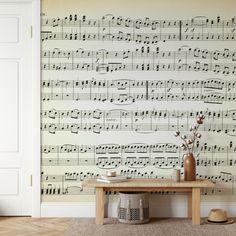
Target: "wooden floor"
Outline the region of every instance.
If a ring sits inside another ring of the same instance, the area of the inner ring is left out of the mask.
[[[71,223],[71,218],[42,218],[20,217],[0,217],[0,236],[40,236],[64,236],[66,231],[67,231]]]

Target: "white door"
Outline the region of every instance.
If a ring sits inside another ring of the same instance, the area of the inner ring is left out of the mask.
[[[31,34],[32,10],[31,4],[25,3],[8,3],[10,4],[0,3],[0,215],[31,215],[32,201],[31,177],[32,163],[32,81],[31,71],[32,69],[32,43]]]

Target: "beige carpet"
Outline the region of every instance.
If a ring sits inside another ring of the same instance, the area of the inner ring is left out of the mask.
[[[149,224],[141,225],[130,225],[118,223],[116,219],[105,219],[105,225],[95,225],[94,218],[42,218],[20,217],[0,217],[0,236],[127,236],[176,236],[236,236],[236,223],[228,225],[213,225],[203,224],[200,226],[192,226],[191,221],[187,219],[182,219],[178,218],[174,219],[152,219]]]
[[[105,219],[105,225],[95,225],[93,218],[74,218],[71,222],[70,226],[67,231],[66,235],[69,236],[134,236],[197,236],[236,236],[236,223],[225,225],[211,225],[203,223],[202,225],[198,226],[192,226],[191,220],[187,219],[178,218],[164,219],[152,219],[149,223],[141,225],[129,225],[120,223],[115,219]]]

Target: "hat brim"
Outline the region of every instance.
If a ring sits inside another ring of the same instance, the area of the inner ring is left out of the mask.
[[[213,222],[208,220],[208,218],[205,218],[204,222],[208,224],[210,224],[217,225],[215,224],[219,225],[230,224],[234,223],[234,220],[233,219],[229,219],[225,222]]]

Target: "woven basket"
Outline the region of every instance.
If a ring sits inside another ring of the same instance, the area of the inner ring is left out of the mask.
[[[118,218],[119,222],[131,224],[136,224],[147,223],[149,220],[149,193],[143,192],[120,192],[119,195],[118,210],[117,208],[118,214]]]

